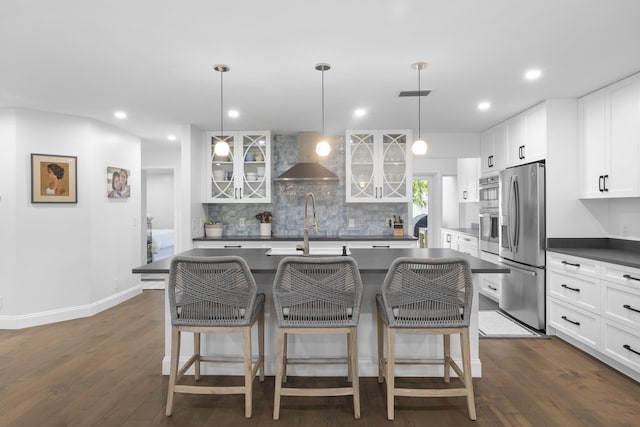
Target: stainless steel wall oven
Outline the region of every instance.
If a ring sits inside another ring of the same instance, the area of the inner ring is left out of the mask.
[[[480,249],[497,255],[499,252],[499,233],[500,229],[499,220],[500,193],[499,180],[499,176],[491,176],[489,177],[484,177],[479,180],[479,205]]]

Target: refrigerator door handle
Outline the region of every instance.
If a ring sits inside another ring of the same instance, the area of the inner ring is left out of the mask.
[[[500,259],[500,263],[505,265],[511,269],[517,270],[518,272],[534,277],[538,275],[538,272],[525,269],[522,268],[516,265],[506,261],[505,259]]]
[[[519,183],[516,175],[513,182],[514,186],[514,198],[515,216],[514,237],[514,241],[513,245],[514,247],[514,251],[517,252],[519,244],[520,219],[520,206],[519,187]]]

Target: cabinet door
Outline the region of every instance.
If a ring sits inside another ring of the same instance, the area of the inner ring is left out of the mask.
[[[441,247],[444,248],[448,248],[448,249],[452,248],[452,244],[457,245],[457,243],[453,243],[454,239],[452,235],[449,231],[443,230],[441,232]]]
[[[238,188],[238,198],[240,203],[270,203],[271,199],[270,154],[270,132],[263,131],[259,132],[240,132],[238,139],[242,144],[238,144],[241,151],[237,157],[236,176],[236,185]]]
[[[482,175],[496,174],[505,168],[506,154],[507,128],[506,124],[502,123],[488,130],[481,135],[481,160],[480,171]]]
[[[507,167],[521,164],[522,151],[525,144],[525,120],[522,114],[511,118],[507,122]]]
[[[379,135],[380,150],[379,199],[382,201],[397,202],[407,202],[411,200],[412,188],[412,177],[410,165],[412,160],[411,153],[407,152],[409,135],[408,131],[382,131]]]
[[[458,201],[463,203],[470,202],[478,202],[478,196],[479,164],[480,160],[477,158],[463,158],[458,160],[457,164],[458,170],[457,169],[458,174],[457,178],[458,184]]]
[[[605,90],[600,90],[578,99],[578,148],[579,198],[597,198],[604,197],[602,190],[603,183],[606,135],[605,128]]]
[[[236,144],[236,135],[230,133],[222,135],[211,132],[207,134],[207,142],[206,146],[207,154],[206,158],[207,160],[206,169],[207,173],[205,201],[209,202],[214,201],[219,203],[232,202],[236,201],[238,192],[235,183],[236,172],[235,161],[238,152]],[[222,142],[226,142],[230,148],[230,153],[226,156],[219,156],[214,153],[215,145]]]
[[[347,131],[346,138],[346,195],[347,202],[370,201],[376,201],[378,191],[376,177],[376,165],[375,160],[377,152],[375,141],[376,133],[365,131]]]
[[[493,164],[495,157],[494,151],[494,147],[495,129],[493,128],[482,133],[480,137],[481,165],[481,172],[483,175],[491,173],[494,169]]]
[[[640,158],[640,139],[639,135],[640,117],[640,96],[638,92],[638,78],[630,78],[617,83],[608,88],[610,111],[610,126],[608,134],[610,139],[605,156],[607,162],[604,181],[606,197],[634,197],[640,195],[638,165]]]
[[[521,152],[522,156],[521,163],[527,163],[542,160],[546,158],[547,124],[547,112],[545,104],[540,104],[524,112],[525,118],[525,145]]]

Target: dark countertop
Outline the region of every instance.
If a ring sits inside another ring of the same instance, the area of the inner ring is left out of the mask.
[[[619,239],[599,238],[549,238],[547,241],[547,251],[554,252],[615,264],[636,268],[640,268],[640,241],[635,241]]]
[[[441,230],[446,230],[453,231],[458,233],[467,234],[476,237],[480,236],[479,235],[479,229],[477,228],[441,228]]]
[[[469,263],[473,273],[509,273],[509,269],[451,249],[431,248],[391,248],[389,249],[351,249],[351,255],[357,262],[361,273],[386,273],[393,260],[399,257],[444,258],[460,257],[466,259]],[[279,262],[285,256],[265,256],[267,249],[262,249],[193,249],[179,254],[190,256],[208,256],[237,255],[245,259],[253,273],[272,273],[276,271]],[[172,256],[159,261],[141,266],[133,269],[133,273],[165,274],[169,273],[169,267]]]
[[[415,236],[407,235],[400,237],[395,237],[391,234],[381,235],[350,235],[346,233],[342,233],[338,235],[315,235],[310,231],[309,241],[376,241],[383,240],[396,241],[417,240]],[[215,238],[209,237],[198,237],[191,239],[194,241],[279,241],[296,241],[303,240],[303,235],[276,235],[270,236],[248,235],[226,235],[224,236]]]

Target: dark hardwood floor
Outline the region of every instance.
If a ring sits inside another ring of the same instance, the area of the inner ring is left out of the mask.
[[[5,426],[240,426],[244,425],[367,426],[392,425],[386,418],[384,387],[374,378],[361,378],[362,400],[362,419],[354,420],[351,399],[347,397],[315,398],[283,398],[280,421],[272,421],[273,377],[267,377],[264,383],[254,382],[254,416],[248,420],[244,418],[243,396],[213,396],[177,395],[173,417],[165,417],[167,378],[159,373],[163,353],[163,291],[146,291],[141,295],[93,317],[16,331],[0,331],[0,425]],[[483,378],[474,380],[478,421],[469,421],[464,398],[419,399],[399,398],[396,403],[396,425],[408,426],[640,426],[640,385],[557,338],[547,339],[484,339],[480,341],[480,353],[483,365]],[[439,379],[408,379],[407,382],[440,383]],[[213,381],[227,383],[238,378],[221,378]]]

